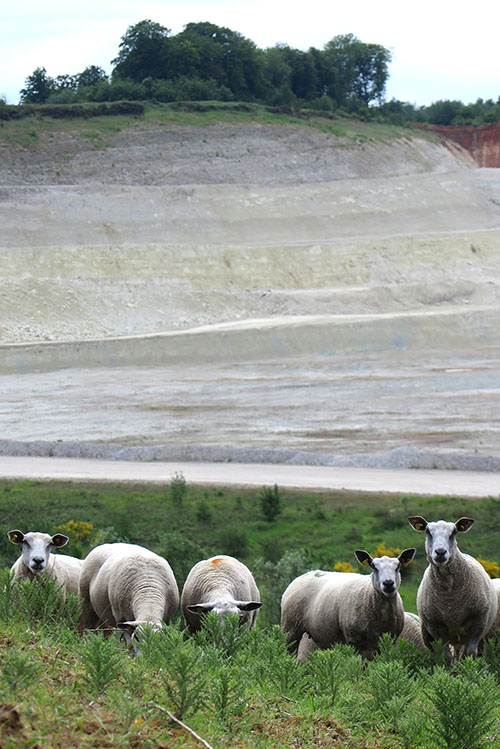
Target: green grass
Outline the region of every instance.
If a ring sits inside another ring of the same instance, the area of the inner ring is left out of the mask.
[[[421,653],[410,643],[401,643],[397,649],[386,635],[374,661],[363,664],[353,649],[342,645],[316,653],[303,665],[286,651],[284,638],[278,626],[253,630],[239,629],[237,621],[228,621],[223,633],[216,616],[206,617],[204,630],[194,638],[186,635],[178,624],[171,624],[160,633],[144,632],[136,658],[114,635],[106,639],[95,633],[78,634],[73,623],[76,599],[70,596],[68,617],[48,585],[36,599],[39,607],[45,591],[51,603],[39,617],[27,589],[34,586],[26,581],[13,597],[3,572],[0,579],[0,745],[5,749],[34,746],[53,747],[193,747],[201,745],[193,733],[213,747],[250,748],[339,746],[351,748],[389,749],[399,747],[475,749],[500,746],[500,639],[492,640],[492,648],[474,663],[470,658],[450,669],[443,666],[437,653]]]
[[[422,515],[430,521],[441,518],[455,520],[464,515],[475,518],[473,529],[459,538],[461,550],[480,558],[500,562],[500,498],[469,499],[352,493],[340,491],[310,492],[280,489],[282,512],[273,522],[266,521],[260,507],[258,489],[205,488],[187,485],[180,498],[172,494],[168,486],[104,484],[79,484],[51,482],[0,482],[0,516],[5,532],[0,535],[0,566],[12,563],[20,552],[7,541],[8,529],[37,530],[53,533],[59,525],[77,521],[93,524],[92,532],[82,538],[69,532],[70,541],[63,551],[76,556],[84,556],[95,543],[121,539],[146,546],[168,558],[181,585],[189,567],[205,555],[220,553],[235,554],[251,567],[258,560],[276,563],[288,552],[301,552],[309,566],[330,569],[338,562],[349,562],[362,572],[354,557],[355,549],[365,549],[373,555],[381,542],[388,547],[417,547],[415,561],[405,570],[401,591],[406,608],[414,612],[416,592],[421,575],[426,565],[423,534],[417,534],[406,521],[409,515]],[[183,550],[177,551],[181,538]]]
[[[61,133],[75,137],[88,138],[92,132],[92,140],[98,142],[99,147],[112,146],[117,132],[155,126],[167,128],[171,127],[194,126],[204,128],[219,124],[248,124],[254,122],[279,126],[311,127],[327,134],[340,145],[347,143],[359,143],[392,140],[409,136],[436,140],[434,136],[412,127],[402,127],[388,124],[350,119],[344,116],[335,117],[310,110],[295,114],[285,114],[273,111],[263,105],[215,102],[172,104],[153,104],[146,101],[144,116],[126,115],[100,116],[89,119],[57,119],[35,115],[17,120],[4,121],[0,122],[0,143],[25,149],[42,149],[46,138],[50,139]]]
[[[358,655],[343,645],[317,653],[303,666],[287,653],[277,621],[281,594],[288,581],[307,566],[332,567],[337,560],[355,564],[354,549],[363,548],[373,553],[382,541],[388,546],[417,546],[417,561],[406,570],[402,591],[407,609],[414,610],[414,594],[425,565],[422,534],[415,533],[406,522],[407,515],[422,514],[429,520],[467,515],[477,520],[470,532],[460,538],[460,548],[482,558],[498,560],[500,499],[474,499],[279,490],[283,510],[272,523],[263,519],[259,489],[204,488],[185,484],[182,474],[175,475],[171,486],[2,481],[0,485],[0,516],[4,532],[0,538],[0,746],[10,749],[32,746],[173,747],[201,745],[188,731],[172,718],[172,714],[214,747],[313,747],[318,746],[375,747],[500,747],[500,637],[475,664],[470,660],[451,670],[443,666],[439,652],[422,654],[409,643],[397,651],[387,639],[375,661],[363,667]],[[9,529],[54,531],[63,524],[71,540],[64,551],[81,557],[96,543],[121,539],[145,545],[170,559],[180,586],[191,565],[208,553],[235,553],[253,569],[265,602],[256,629],[250,633],[234,628],[221,632],[216,619],[207,620],[207,631],[195,639],[184,636],[179,618],[160,635],[146,634],[137,659],[114,637],[106,641],[92,633],[77,633],[78,601],[70,596],[63,609],[50,585],[44,588],[26,583],[14,595],[8,583],[8,567],[20,552],[6,540]]]

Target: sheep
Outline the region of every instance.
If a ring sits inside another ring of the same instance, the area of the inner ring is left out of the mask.
[[[190,571],[183,587],[181,598],[181,608],[185,624],[192,634],[201,628],[202,614],[212,611],[223,618],[229,614],[239,614],[239,625],[245,625],[250,629],[254,627],[261,606],[260,595],[252,574],[246,566],[234,557],[226,555],[219,555],[199,561]]]
[[[405,639],[415,644],[420,650],[425,651],[425,645],[422,637],[420,620],[417,614],[409,612],[404,612],[404,623],[402,631],[398,639]]]
[[[494,636],[500,628],[500,578],[495,578],[490,580],[491,585],[494,590],[497,597],[498,607],[497,614],[494,621],[492,625],[485,636],[485,640],[490,638]]]
[[[474,523],[472,519],[463,517],[455,523],[442,520],[428,523],[422,516],[413,516],[408,519],[411,526],[417,531],[426,531],[425,549],[429,564],[425,571],[417,592],[417,608],[421,623],[422,636],[426,647],[430,647],[433,641],[442,640],[444,656],[450,661],[454,653],[477,656],[483,640],[495,621],[498,608],[497,595],[486,572],[480,563],[470,555],[462,553],[456,544],[456,533],[466,533]]]
[[[14,544],[22,544],[22,554],[12,566],[11,571],[14,576],[14,580],[33,579],[41,580],[43,575],[54,578],[60,587],[60,592],[65,601],[68,593],[77,595],[81,569],[84,561],[68,555],[56,555],[51,553],[51,547],[61,548],[68,543],[68,537],[60,533],[52,535],[40,532],[29,532],[25,534],[21,531],[16,529],[8,532],[9,541]]]
[[[420,650],[425,651],[425,646],[422,637],[419,617],[415,614],[408,612],[404,612],[404,623],[402,631],[398,638],[398,643],[400,639],[405,639],[415,644]],[[318,649],[318,646],[311,636],[305,632],[300,641],[297,653],[297,661],[303,662],[314,652]]]
[[[113,628],[117,627],[134,632],[146,624],[157,630],[170,621],[179,604],[179,591],[172,569],[167,561],[153,552],[141,546],[127,543],[109,543],[95,547],[83,561],[83,566],[80,578],[79,591],[82,602],[82,614],[79,628]]]
[[[317,570],[306,573],[293,580],[283,594],[281,605],[281,626],[286,635],[289,652],[299,651],[298,658],[303,659],[316,648],[326,649],[336,643],[351,644],[364,658],[371,659],[377,650],[379,638],[386,631],[397,637],[403,629],[404,619],[403,605],[398,590],[401,580],[400,570],[402,565],[407,565],[414,558],[415,548],[406,549],[396,558],[386,557],[372,558],[366,551],[356,550],[355,555],[360,563],[368,562],[372,570],[371,576],[359,574]],[[305,633],[312,639],[312,644],[307,638],[301,639]]]

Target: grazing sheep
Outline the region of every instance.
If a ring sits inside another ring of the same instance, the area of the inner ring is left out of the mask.
[[[12,566],[11,570],[14,574],[14,579],[42,579],[41,574],[55,579],[59,585],[62,595],[65,601],[67,593],[78,594],[79,575],[84,561],[68,555],[57,555],[50,553],[53,547],[59,548],[66,545],[69,540],[67,536],[59,533],[52,535],[40,532],[29,532],[25,534],[19,530],[10,530],[7,535],[12,544],[22,544],[22,554]]]
[[[408,612],[404,612],[404,622],[403,629],[398,639],[405,639],[416,644],[423,652],[425,649],[425,645],[422,637],[420,620],[418,615]]]
[[[112,627],[135,630],[140,625],[149,624],[158,629],[165,623],[169,622],[179,603],[179,592],[172,569],[166,560],[149,550],[138,545],[123,543],[111,543],[95,547],[84,559],[79,588],[83,610],[80,624],[81,628]]]
[[[471,556],[460,551],[456,542],[456,534],[467,532],[475,521],[464,517],[454,523],[441,520],[429,523],[420,516],[409,517],[409,523],[416,531],[426,531],[425,549],[429,564],[425,571],[417,593],[417,606],[424,643],[428,648],[435,639],[443,642],[445,655],[449,661],[452,656],[451,645],[456,653],[476,656],[483,639],[494,623],[498,608],[497,595],[486,572],[480,563]]]
[[[181,608],[185,623],[192,634],[201,628],[201,615],[210,610],[223,617],[231,614],[238,614],[241,625],[246,624],[250,630],[255,625],[259,609],[262,605],[259,592],[251,572],[245,565],[232,556],[220,555],[199,562],[192,568],[184,584],[181,599]]]
[[[282,596],[281,626],[287,637],[287,643],[292,653],[300,647],[299,658],[303,659],[316,648],[326,649],[337,642],[352,645],[364,658],[371,658],[377,649],[380,636],[386,631],[398,637],[403,628],[404,620],[403,606],[398,590],[401,581],[400,568],[412,560],[415,553],[414,548],[405,550],[396,558],[386,557],[373,558],[365,551],[357,550],[355,554],[360,563],[368,562],[372,570],[371,575],[316,570],[303,574],[291,582]],[[312,639],[312,643],[306,638],[301,641],[305,633]]]

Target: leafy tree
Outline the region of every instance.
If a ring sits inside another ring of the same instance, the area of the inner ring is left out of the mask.
[[[78,89],[90,87],[94,86],[101,82],[107,80],[107,75],[101,66],[90,65],[83,70],[82,72],[75,76]]]
[[[195,44],[190,40],[178,35],[165,40],[161,50],[162,74],[161,78],[172,80],[179,77],[186,76],[190,77],[197,76],[202,64],[200,53]]]
[[[449,125],[451,124],[463,105],[461,101],[441,100],[433,103],[426,108],[427,119],[429,123],[440,125]]]
[[[128,28],[126,33],[122,37],[119,47],[119,54],[112,62],[115,66],[112,77],[123,78],[128,78],[134,81],[139,82],[149,76],[153,78],[164,78],[163,59],[163,49],[165,41],[171,33],[169,29],[151,20],[143,20]]]
[[[308,101],[313,99],[321,94],[319,77],[318,77],[315,65],[315,59],[310,53],[287,47],[285,52],[290,70],[290,78],[291,88],[295,96],[300,99]]]
[[[220,85],[229,88],[235,97],[244,100],[258,98],[265,92],[264,59],[258,52],[256,45],[239,33],[225,27],[220,27],[207,21],[200,23],[189,23],[178,37],[191,43],[198,53],[200,61],[197,72],[200,78],[207,79],[212,79]]]
[[[48,76],[45,67],[37,67],[30,76],[26,77],[25,86],[20,92],[20,97],[21,103],[42,103],[46,102],[48,98],[55,88],[55,83],[53,79]]]
[[[353,34],[338,35],[328,42],[324,48],[324,54],[328,70],[329,82],[325,94],[329,96],[340,106],[344,105],[353,91],[353,82],[355,75],[353,49],[353,45],[358,41]]]
[[[325,46],[324,51],[330,72],[331,82],[325,92],[340,105],[344,105],[350,98],[354,96],[367,105],[376,100],[381,104],[388,77],[388,65],[391,59],[391,55],[389,51],[380,45],[363,43],[352,34],[335,36]]]
[[[353,83],[354,93],[367,105],[376,99],[381,105],[388,76],[388,64],[391,59],[391,55],[389,51],[380,45],[374,44],[364,44],[358,41],[353,47],[355,77]]]

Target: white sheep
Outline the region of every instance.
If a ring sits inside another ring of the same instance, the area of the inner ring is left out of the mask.
[[[11,571],[14,575],[14,579],[41,579],[44,575],[55,579],[60,587],[61,593],[65,601],[67,593],[78,594],[79,576],[84,561],[71,556],[51,554],[51,549],[64,547],[68,542],[68,537],[60,533],[52,535],[40,532],[29,532],[25,534],[21,531],[16,529],[8,532],[8,538],[12,544],[22,544],[22,554],[12,566]]]
[[[409,517],[409,524],[417,531],[426,531],[425,549],[429,564],[425,571],[417,593],[417,606],[424,643],[428,648],[435,639],[443,641],[445,658],[452,659],[451,646],[456,653],[476,656],[483,639],[494,623],[498,608],[497,595],[486,572],[480,563],[470,555],[462,553],[456,544],[456,534],[467,532],[475,521],[463,517],[455,523],[443,521],[428,522],[421,516]]]
[[[420,650],[424,651],[425,647],[421,633],[419,617],[415,614],[408,612],[404,612],[404,621],[403,628],[399,636],[398,640],[405,639],[415,644]],[[318,649],[318,645],[309,634],[304,633],[300,641],[297,653],[297,661],[304,662],[312,653]]]
[[[82,628],[112,628],[117,627],[134,630],[142,625],[149,624],[155,629],[160,629],[165,621],[167,624],[179,605],[179,595],[178,588],[172,569],[166,560],[153,552],[139,545],[123,543],[110,543],[95,547],[84,560],[80,580],[79,591],[82,602],[82,615],[80,624]]]
[[[420,650],[425,651],[425,645],[422,637],[420,620],[417,614],[409,612],[404,612],[404,624],[399,639],[405,639],[415,644]]]
[[[258,588],[248,567],[232,556],[218,555],[197,563],[190,571],[184,585],[181,598],[181,609],[185,623],[191,634],[201,628],[201,615],[211,610],[222,617],[238,613],[240,622],[251,628],[255,625],[259,609],[262,605]]]
[[[484,639],[486,640],[492,637],[494,637],[500,628],[500,578],[495,578],[490,580],[490,582],[497,598],[498,606],[497,610],[497,614],[493,623],[486,635]]]
[[[283,594],[281,605],[281,626],[287,637],[287,643],[292,653],[300,647],[298,658],[303,659],[316,648],[326,649],[337,642],[352,645],[364,658],[371,658],[377,649],[380,636],[386,631],[398,637],[403,628],[404,620],[403,604],[398,591],[401,580],[400,568],[412,560],[415,553],[414,548],[405,550],[396,558],[386,557],[372,558],[366,551],[358,550],[354,553],[360,563],[368,562],[372,570],[371,575],[316,570],[304,574],[292,581]]]

